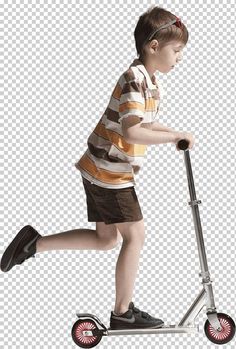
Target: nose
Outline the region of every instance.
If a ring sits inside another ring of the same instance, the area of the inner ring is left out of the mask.
[[[182,52],[178,57],[177,59],[177,63],[179,63],[181,60],[182,62],[183,56]]]

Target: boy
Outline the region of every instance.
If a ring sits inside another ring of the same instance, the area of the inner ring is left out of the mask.
[[[81,173],[87,200],[88,221],[96,223],[96,230],[84,229],[78,229],[42,237],[34,228],[28,225],[22,228],[2,256],[1,265],[2,271],[9,271],[14,265],[23,263],[24,260],[34,256],[37,252],[62,249],[98,249],[107,250],[116,247],[122,237],[123,241],[116,267],[116,299],[114,311],[111,311],[110,324],[111,329],[163,327],[164,322],[135,307],[132,298],[135,279],[138,268],[140,253],[144,243],[145,237],[144,221],[134,187],[134,175],[139,171],[147,145],[152,144],[175,143],[184,138],[189,141],[189,149],[194,145],[194,138],[190,133],[179,132],[153,121],[159,108],[160,96],[158,82],[154,74],[156,70],[162,73],[167,73],[182,59],[182,51],[188,40],[188,32],[184,24],[173,14],[160,7],[152,7],[140,17],[134,32],[137,52],[139,56],[120,77],[112,94],[109,104],[94,130],[88,138],[88,148],[82,157],[75,165]]]

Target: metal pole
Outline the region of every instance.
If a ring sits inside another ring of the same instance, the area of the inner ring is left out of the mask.
[[[207,311],[215,311],[216,308],[215,305],[212,286],[211,283],[212,283],[209,272],[204,242],[201,224],[199,210],[198,205],[202,202],[199,200],[197,200],[196,195],[193,176],[192,171],[191,162],[189,153],[188,149],[184,151],[184,157],[187,175],[189,191],[190,195],[190,200],[189,205],[191,206],[194,224],[199,255],[201,270],[202,282],[207,294],[206,301],[207,299]]]

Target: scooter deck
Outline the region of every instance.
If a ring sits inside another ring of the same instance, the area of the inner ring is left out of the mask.
[[[157,328],[146,328],[148,329],[143,328],[137,329],[139,328],[133,329],[117,329],[117,330],[109,328],[107,329],[107,333],[106,335],[125,335],[146,334],[151,334],[172,333],[194,333],[199,332],[199,326],[187,326],[169,325],[165,325],[165,326]]]

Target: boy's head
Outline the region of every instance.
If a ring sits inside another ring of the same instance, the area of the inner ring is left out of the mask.
[[[172,69],[178,61],[182,59],[182,50],[187,43],[189,34],[185,25],[172,13],[160,7],[155,6],[151,6],[145,13],[140,16],[134,32],[135,41],[137,53],[140,60],[147,63],[160,71],[165,73]]]

